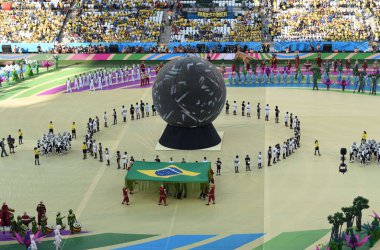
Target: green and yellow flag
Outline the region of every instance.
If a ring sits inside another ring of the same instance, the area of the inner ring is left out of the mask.
[[[155,162],[148,162],[136,161],[127,174],[125,178],[128,181],[135,180],[139,180],[163,182],[170,182],[193,183],[209,183],[209,178],[208,174],[211,167],[211,164],[208,162],[194,163],[177,163]]]

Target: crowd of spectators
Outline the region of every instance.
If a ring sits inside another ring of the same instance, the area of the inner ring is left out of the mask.
[[[83,45],[74,47],[72,46],[68,46],[64,44],[56,44],[52,50],[47,51],[47,53],[58,54],[72,53],[76,54],[83,53],[88,53],[92,54],[96,53],[111,53],[109,46],[100,44],[84,46]],[[120,52],[125,53],[159,53],[164,52],[168,53],[169,52],[166,47],[160,46],[149,47],[145,48],[141,46],[124,46]]]
[[[234,17],[220,18],[200,18],[196,19],[186,18],[182,0],[136,0],[132,1],[122,0],[19,0],[12,2],[11,10],[0,9],[0,43],[29,43],[56,42],[62,33],[61,40],[64,43],[92,43],[96,45],[74,47],[59,45],[49,52],[62,53],[105,53],[111,51],[104,43],[131,42],[158,42],[167,22],[164,19],[164,11],[169,11],[169,23],[171,27],[170,42],[261,42],[268,41],[271,37],[275,41],[298,41],[302,42],[319,41],[368,41],[372,39],[376,42],[380,42],[380,2],[376,0],[247,0],[243,1],[227,0],[213,0],[215,6],[242,6],[239,10],[234,9]],[[157,46],[147,47],[135,45],[125,46],[121,52],[161,52],[167,50]],[[176,46],[172,52],[198,52],[198,48],[186,46]]]
[[[120,0],[113,1],[107,0],[82,0],[78,6],[74,16],[68,21],[66,34],[64,42],[157,42],[161,34],[162,26],[163,12],[154,7],[156,3],[151,0],[128,1]]]
[[[234,19],[187,19],[182,16],[177,16],[172,22],[172,29],[171,42],[192,42],[196,41],[209,42],[246,42],[261,41],[262,37],[262,25],[261,18],[257,12],[251,11],[243,11]]]
[[[64,1],[62,0],[40,1],[25,0],[21,2],[12,2],[12,10],[0,10],[0,43],[21,42],[31,43],[34,42],[54,42],[59,34],[71,2],[71,0]]]
[[[166,0],[135,0],[131,1],[119,0],[80,0],[80,7],[86,10],[90,10],[94,9],[100,11],[121,10],[130,9],[128,10],[137,9],[151,9],[152,7],[157,8],[166,8],[170,5],[174,5],[174,2],[170,2]]]
[[[281,0],[277,1],[273,1],[272,12],[272,22],[269,23],[270,33],[274,38],[274,41],[365,41],[369,40],[377,35],[373,27],[377,28],[379,24],[371,25],[369,20],[373,15],[375,19],[379,16],[375,13],[379,6],[379,2],[375,0],[290,0]]]
[[[374,16],[375,20],[373,32],[373,39],[375,42],[379,42],[380,40],[380,6],[374,10]]]
[[[274,21],[271,28],[272,35],[275,37],[275,41],[362,41],[367,40],[370,36],[370,31],[368,26],[364,21],[363,14],[357,9],[344,9],[333,7],[325,7],[311,10],[301,9],[294,9],[277,13],[275,15]]]

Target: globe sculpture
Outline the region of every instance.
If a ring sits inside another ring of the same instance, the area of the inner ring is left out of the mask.
[[[218,69],[211,63],[201,58],[192,56],[187,56],[168,62],[159,72],[154,83],[152,91],[153,102],[161,118],[168,123],[159,141],[161,145],[169,148],[178,149],[201,149],[211,147],[219,144],[221,140],[212,123],[218,116],[222,110],[226,99],[226,90],[223,77]]]

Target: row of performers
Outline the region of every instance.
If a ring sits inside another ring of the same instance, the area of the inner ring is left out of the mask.
[[[52,227],[48,226],[47,221],[48,219],[46,215],[46,207],[42,201],[37,206],[36,210],[38,215],[37,216],[37,222],[35,216],[29,216],[26,212],[21,216],[17,216],[17,219],[15,219],[14,214],[15,210],[11,208],[4,202],[1,208],[0,213],[0,223],[4,233],[5,227],[9,228],[11,233],[13,234],[17,233],[22,236],[28,231],[31,224],[31,230],[33,234],[37,233],[37,231],[41,231],[43,235],[52,231]],[[75,215],[70,208],[67,218],[68,224],[71,232],[73,233],[75,230],[75,224],[78,223]],[[57,212],[56,219],[56,224],[60,226],[63,231],[66,227],[63,221],[66,216],[61,216],[61,212]]]
[[[241,73],[231,74],[228,76],[228,80],[229,84],[250,83],[254,84],[259,83],[259,84],[276,83],[293,84],[297,83],[299,84],[304,83],[309,84],[317,79],[322,78],[322,82],[327,81],[330,77],[329,72],[325,70],[322,76],[320,68],[314,68],[310,70],[314,73],[311,75],[308,73],[305,75],[298,71],[297,72],[293,71],[288,72],[288,71],[281,72],[278,70],[270,70],[268,66],[269,71],[255,73],[249,73],[245,70]],[[380,74],[371,72],[366,73],[362,71],[358,74],[348,74],[345,76],[343,76],[342,72],[339,72],[336,78],[336,83],[340,85],[340,83],[345,82],[346,86],[352,84],[357,85],[362,77],[369,86],[373,77],[377,84]]]
[[[334,72],[343,72],[343,66],[345,63],[345,68],[347,72],[353,71],[354,72],[359,72],[359,69],[362,68],[362,71],[366,72],[369,67],[366,59],[361,66],[357,59],[352,67],[350,58],[344,61],[342,60],[322,60],[321,57],[316,57],[316,65],[319,69],[323,66],[326,70],[332,68]],[[270,68],[273,69],[278,69],[278,61],[275,54],[269,62],[265,60],[261,61],[260,66],[261,71],[263,72]],[[299,59],[298,55],[295,60],[288,60],[284,66],[284,71],[291,71],[293,67],[292,61],[295,63],[294,68],[298,69],[300,65]],[[257,61],[255,61],[251,64],[245,64],[245,70],[249,72],[252,66],[252,72],[256,73],[258,65]],[[372,64],[372,72],[379,72],[380,69],[377,60]],[[303,65],[308,73],[313,65],[308,59]],[[235,63],[232,63],[232,72],[240,72],[239,64]],[[221,71],[223,74],[226,72],[226,68],[224,62],[221,67]]]

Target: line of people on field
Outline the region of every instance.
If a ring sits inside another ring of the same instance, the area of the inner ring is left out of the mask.
[[[111,68],[98,69],[92,72],[85,73],[75,76],[72,81],[69,77],[66,81],[66,92],[68,93],[77,90],[84,89],[88,87],[90,91],[102,90],[104,86],[105,87],[122,84],[135,81],[140,80],[141,86],[150,85],[151,76],[151,68],[149,65],[147,68],[143,67],[138,67],[138,65],[133,64],[130,69],[127,64],[123,67],[111,69]]]

